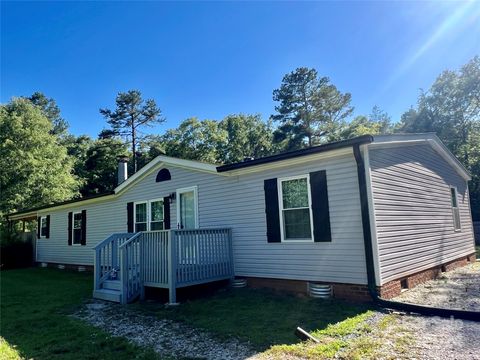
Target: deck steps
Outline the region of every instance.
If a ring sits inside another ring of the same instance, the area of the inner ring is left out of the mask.
[[[115,290],[102,288],[102,289],[95,290],[93,294],[93,297],[99,299],[109,301],[120,303],[121,301],[121,294],[120,290]]]
[[[102,285],[103,287],[103,289],[116,290],[120,291],[121,289],[121,284],[120,280],[105,280]]]

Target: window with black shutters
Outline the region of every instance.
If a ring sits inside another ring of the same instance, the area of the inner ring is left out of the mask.
[[[281,227],[282,241],[313,241],[312,228],[311,197],[310,193],[309,176],[306,175],[292,177],[279,179],[279,200]]]
[[[73,213],[72,236],[72,244],[75,245],[82,245],[83,239],[83,232],[82,228],[83,224],[83,219],[82,212],[77,212]]]

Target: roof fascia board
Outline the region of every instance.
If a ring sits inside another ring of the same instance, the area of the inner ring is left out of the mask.
[[[338,149],[334,150],[331,150],[324,152],[301,156],[289,159],[279,160],[269,163],[263,164],[259,164],[254,166],[231,170],[225,171],[234,176],[247,174],[280,168],[314,161],[325,160],[346,155],[352,155],[353,151],[352,147],[346,147]]]
[[[31,212],[16,214],[11,215],[7,215],[8,219],[11,220],[21,220],[26,218],[37,217],[38,212],[36,211],[31,211]]]
[[[12,220],[16,220],[24,218],[29,216],[33,216],[35,214],[40,215],[38,214],[50,213],[51,211],[55,211],[72,208],[85,206],[109,200],[117,196],[115,194],[110,194],[96,198],[80,200],[74,202],[68,203],[48,206],[24,213],[21,212],[17,214],[8,215],[8,219]]]

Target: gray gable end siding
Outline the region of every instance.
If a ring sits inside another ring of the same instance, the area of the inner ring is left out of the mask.
[[[39,214],[51,214],[51,238],[38,240],[37,261],[77,264],[93,264],[93,246],[115,232],[125,232],[127,228],[127,202],[155,199],[164,197],[180,188],[198,186],[199,227],[232,227],[236,276],[262,277],[363,284],[367,283],[356,164],[352,154],[338,157],[314,161],[276,169],[229,177],[172,166],[167,166],[171,174],[171,181],[157,183],[155,179],[160,166],[116,198],[84,206],[80,203],[61,210],[41,210]],[[264,179],[305,174],[326,169],[329,195],[332,242],[316,243],[267,243],[264,195]],[[87,246],[67,246],[67,212],[87,209]],[[176,229],[176,201],[171,204],[171,227]]]
[[[369,151],[373,199],[377,234],[378,252],[382,284],[450,261],[474,253],[472,226],[467,182],[438,154],[427,144],[373,149]],[[458,191],[458,199],[461,221],[461,231],[454,231],[453,218],[450,197],[450,186],[456,186]]]

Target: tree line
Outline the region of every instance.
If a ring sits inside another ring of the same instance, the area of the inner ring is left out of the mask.
[[[368,115],[354,115],[351,93],[343,93],[326,77],[321,77],[315,69],[301,67],[284,76],[278,88],[273,91],[273,99],[276,103],[275,111],[266,122],[259,114],[232,114],[220,120],[188,118],[177,127],[162,134],[152,134],[147,129],[153,125],[165,123],[165,117],[154,99],[144,99],[140,91],[132,90],[117,95],[114,109],[103,108],[98,111],[106,120],[106,126],[95,139],[85,135],[76,136],[68,132],[69,127],[54,99],[37,92],[29,96],[15,98],[0,107],[0,185],[1,191],[0,214],[79,197],[83,197],[111,191],[116,185],[117,157],[127,156],[131,159],[129,166],[130,173],[135,172],[159,154],[214,163],[231,163],[241,161],[247,157],[257,158],[285,151],[298,149],[367,134],[375,135],[402,132],[435,132],[470,171],[473,177],[470,187],[472,209],[474,218],[480,220],[480,57],[476,56],[457,71],[447,70],[440,74],[430,88],[420,92],[416,106],[409,109],[396,122],[376,105]]]

